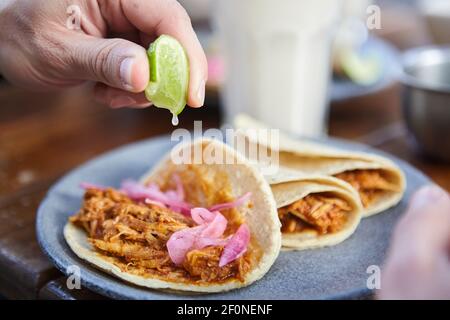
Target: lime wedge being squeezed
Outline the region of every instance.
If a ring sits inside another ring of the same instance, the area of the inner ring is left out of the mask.
[[[148,85],[145,90],[145,95],[156,107],[168,109],[173,114],[172,124],[177,126],[178,122],[177,116],[182,112],[186,105],[188,92],[189,76],[189,62],[185,51],[181,44],[171,36],[165,35],[160,35],[150,46],[147,52],[149,60],[150,72],[150,80]]]

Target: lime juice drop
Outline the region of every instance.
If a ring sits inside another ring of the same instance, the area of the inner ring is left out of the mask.
[[[173,126],[178,126],[179,122],[178,116],[176,114],[172,114],[172,120],[171,122]]]

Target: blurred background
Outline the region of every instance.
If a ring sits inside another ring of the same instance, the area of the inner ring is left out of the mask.
[[[191,130],[194,120],[202,120],[203,129],[229,123],[237,113],[247,113],[273,127],[278,127],[296,135],[316,137],[336,137],[364,143],[391,153],[418,167],[446,190],[450,189],[450,0],[333,0],[309,1],[287,0],[180,0],[191,16],[195,28],[208,57],[209,69],[205,107],[200,109],[187,108],[180,116],[180,126]],[[72,293],[64,292],[59,273],[41,253],[35,239],[34,228],[35,211],[50,186],[67,171],[101,153],[123,144],[171,132],[173,128],[167,110],[152,108],[144,110],[112,110],[93,102],[88,85],[56,93],[36,93],[13,87],[0,78],[0,233],[0,294],[9,298],[56,297],[73,294],[91,298],[91,293],[83,291]]]

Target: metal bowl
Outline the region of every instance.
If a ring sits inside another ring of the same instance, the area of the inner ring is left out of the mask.
[[[450,47],[429,46],[410,50],[403,55],[403,69],[401,80],[404,86],[403,95],[403,111],[407,127],[417,148],[424,154],[430,157],[448,162],[450,162]]]

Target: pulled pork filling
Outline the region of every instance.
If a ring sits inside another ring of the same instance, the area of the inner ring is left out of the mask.
[[[279,218],[282,224],[282,232],[287,233],[301,232],[307,230],[315,230],[320,234],[334,233],[342,229],[347,220],[347,212],[351,211],[349,204],[345,201],[324,193],[325,194],[311,194],[287,206],[278,209]]]
[[[224,246],[210,246],[188,252],[184,261],[181,265],[176,265],[170,258],[166,244],[173,232],[195,226],[193,219],[154,204],[147,204],[133,200],[123,193],[110,188],[102,190],[91,188],[86,191],[82,207],[78,213],[70,218],[70,221],[76,225],[85,229],[93,246],[121,269],[141,276],[159,278],[167,281],[186,282],[222,282],[232,278],[242,281],[252,265],[251,249],[250,244],[247,252],[235,260],[219,268],[219,262]]]
[[[398,188],[385,177],[381,174],[380,170],[354,170],[352,171],[348,171],[335,175],[336,178],[343,180],[347,182],[353,186],[358,192],[360,196],[363,206],[366,208],[379,198],[384,192],[391,191],[396,191]]]
[[[182,266],[188,271],[191,276],[195,276],[207,281],[218,281],[225,280],[234,275],[244,275],[249,269],[249,263],[244,259],[239,259],[232,263],[226,265],[222,267],[218,266],[220,257],[224,248],[220,246],[213,246],[198,250],[193,250],[188,253]]]

